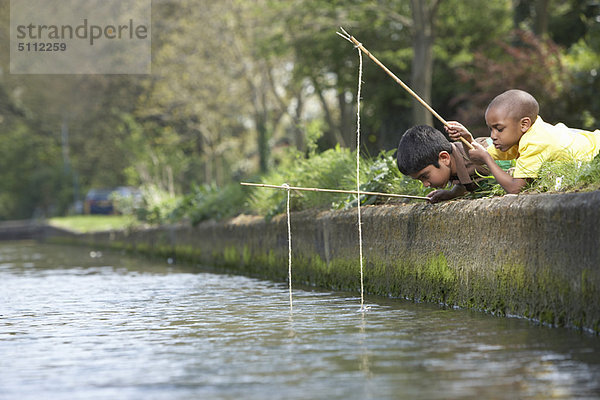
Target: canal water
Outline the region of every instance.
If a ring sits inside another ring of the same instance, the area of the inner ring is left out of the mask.
[[[473,311],[444,309],[438,306],[366,297],[371,310],[361,313],[357,294],[295,289],[293,307],[290,311],[287,285],[238,276],[214,274],[135,257],[83,248],[12,242],[0,244],[0,399],[349,399],[600,399],[600,337],[568,330],[539,326],[523,319],[500,318]]]

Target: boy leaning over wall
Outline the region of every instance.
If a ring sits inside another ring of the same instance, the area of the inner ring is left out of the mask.
[[[440,189],[427,194],[432,203],[448,200],[464,195],[468,191],[474,191],[477,187],[476,182],[490,174],[490,170],[484,163],[474,161],[470,158],[466,148],[461,144],[449,142],[441,132],[431,126],[419,125],[408,129],[400,139],[397,151],[397,166],[401,173],[419,180],[427,187],[432,187]],[[492,142],[489,138],[477,138],[476,142],[487,146]],[[450,190],[444,190],[450,180],[454,184]]]
[[[593,132],[569,128],[561,123],[554,125],[544,122],[539,115],[539,105],[533,96],[525,91],[513,89],[496,96],[488,106],[484,116],[491,133],[492,144],[486,148],[477,143],[473,143],[474,149],[467,152],[473,161],[486,165],[499,183],[509,193],[518,194],[530,180],[537,178],[542,163],[546,161],[589,161],[600,152],[600,129]],[[474,139],[463,125],[455,121],[450,121],[446,129],[451,139],[456,140],[461,136],[470,141]],[[516,160],[516,165],[512,176],[498,166],[494,160]]]

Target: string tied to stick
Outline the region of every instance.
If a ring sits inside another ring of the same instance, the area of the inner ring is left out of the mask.
[[[362,52],[364,48],[361,43],[345,31],[343,27],[340,27],[341,32],[335,32],[341,37],[354,44],[354,47],[358,50],[359,60],[358,82],[357,97],[357,121],[356,162],[356,182],[357,188],[356,192],[357,198],[358,230],[359,246],[360,281],[361,307],[361,311],[365,311],[364,302],[363,250],[362,235],[361,209],[360,204],[361,201],[360,196],[361,193],[360,188],[360,124],[360,103],[362,84],[362,77],[363,67]]]
[[[292,298],[292,248],[291,227],[290,204],[290,195],[291,189],[290,184],[284,183],[280,186],[286,190],[287,194],[287,200],[286,209],[287,219],[288,241],[288,278],[289,296],[290,312],[292,312],[293,303]]]
[[[416,93],[373,55],[360,42],[341,27],[340,28],[341,32],[336,32],[339,36],[352,43],[353,43],[354,47],[359,49],[359,51],[363,52],[381,68],[422,105],[436,118],[445,126],[449,126],[448,122],[443,118],[428,104]],[[473,145],[466,139],[461,136],[460,139],[463,143],[466,146],[470,149],[474,149]]]
[[[361,94],[362,86],[362,78],[363,66],[362,53],[359,47],[357,47],[359,59],[358,84],[357,95],[357,123],[356,158],[356,174],[357,196],[357,205],[358,227],[359,251],[360,277],[361,307],[361,311],[365,311],[364,304],[364,289],[363,258],[362,228],[360,199],[360,145],[361,141],[360,130],[361,126],[360,119]]]
[[[290,190],[299,191],[311,191],[315,192],[338,193],[355,194],[359,193],[362,195],[370,195],[374,196],[391,197],[422,200],[429,201],[430,199],[425,196],[420,196],[403,194],[376,192],[367,191],[361,190],[358,192],[354,190],[329,189],[323,188],[310,188],[304,187],[288,186]],[[282,185],[276,185],[257,183],[244,182],[240,182],[241,185],[246,186],[250,186],[266,188],[281,189],[286,189],[288,188]]]

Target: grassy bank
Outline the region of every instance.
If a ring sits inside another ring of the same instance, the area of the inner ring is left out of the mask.
[[[51,218],[46,222],[52,226],[82,233],[95,232],[99,231],[124,229],[133,226],[142,224],[132,215],[75,215],[77,216],[57,217]]]

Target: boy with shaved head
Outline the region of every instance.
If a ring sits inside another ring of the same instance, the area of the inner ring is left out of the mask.
[[[494,98],[487,108],[485,115],[486,123],[490,130],[493,143],[486,149],[477,143],[473,143],[474,149],[469,151],[470,158],[486,164],[500,185],[509,193],[518,193],[532,178],[537,178],[539,169],[544,161],[565,161],[574,160],[589,161],[600,152],[600,129],[593,132],[576,129],[571,129],[562,124],[552,125],[544,122],[539,115],[539,106],[534,97],[525,91],[513,89],[505,92]],[[451,139],[456,140],[461,136],[472,142],[472,134],[459,122],[451,121],[446,129]],[[516,166],[512,177],[499,167],[493,160],[511,160],[516,159]]]

